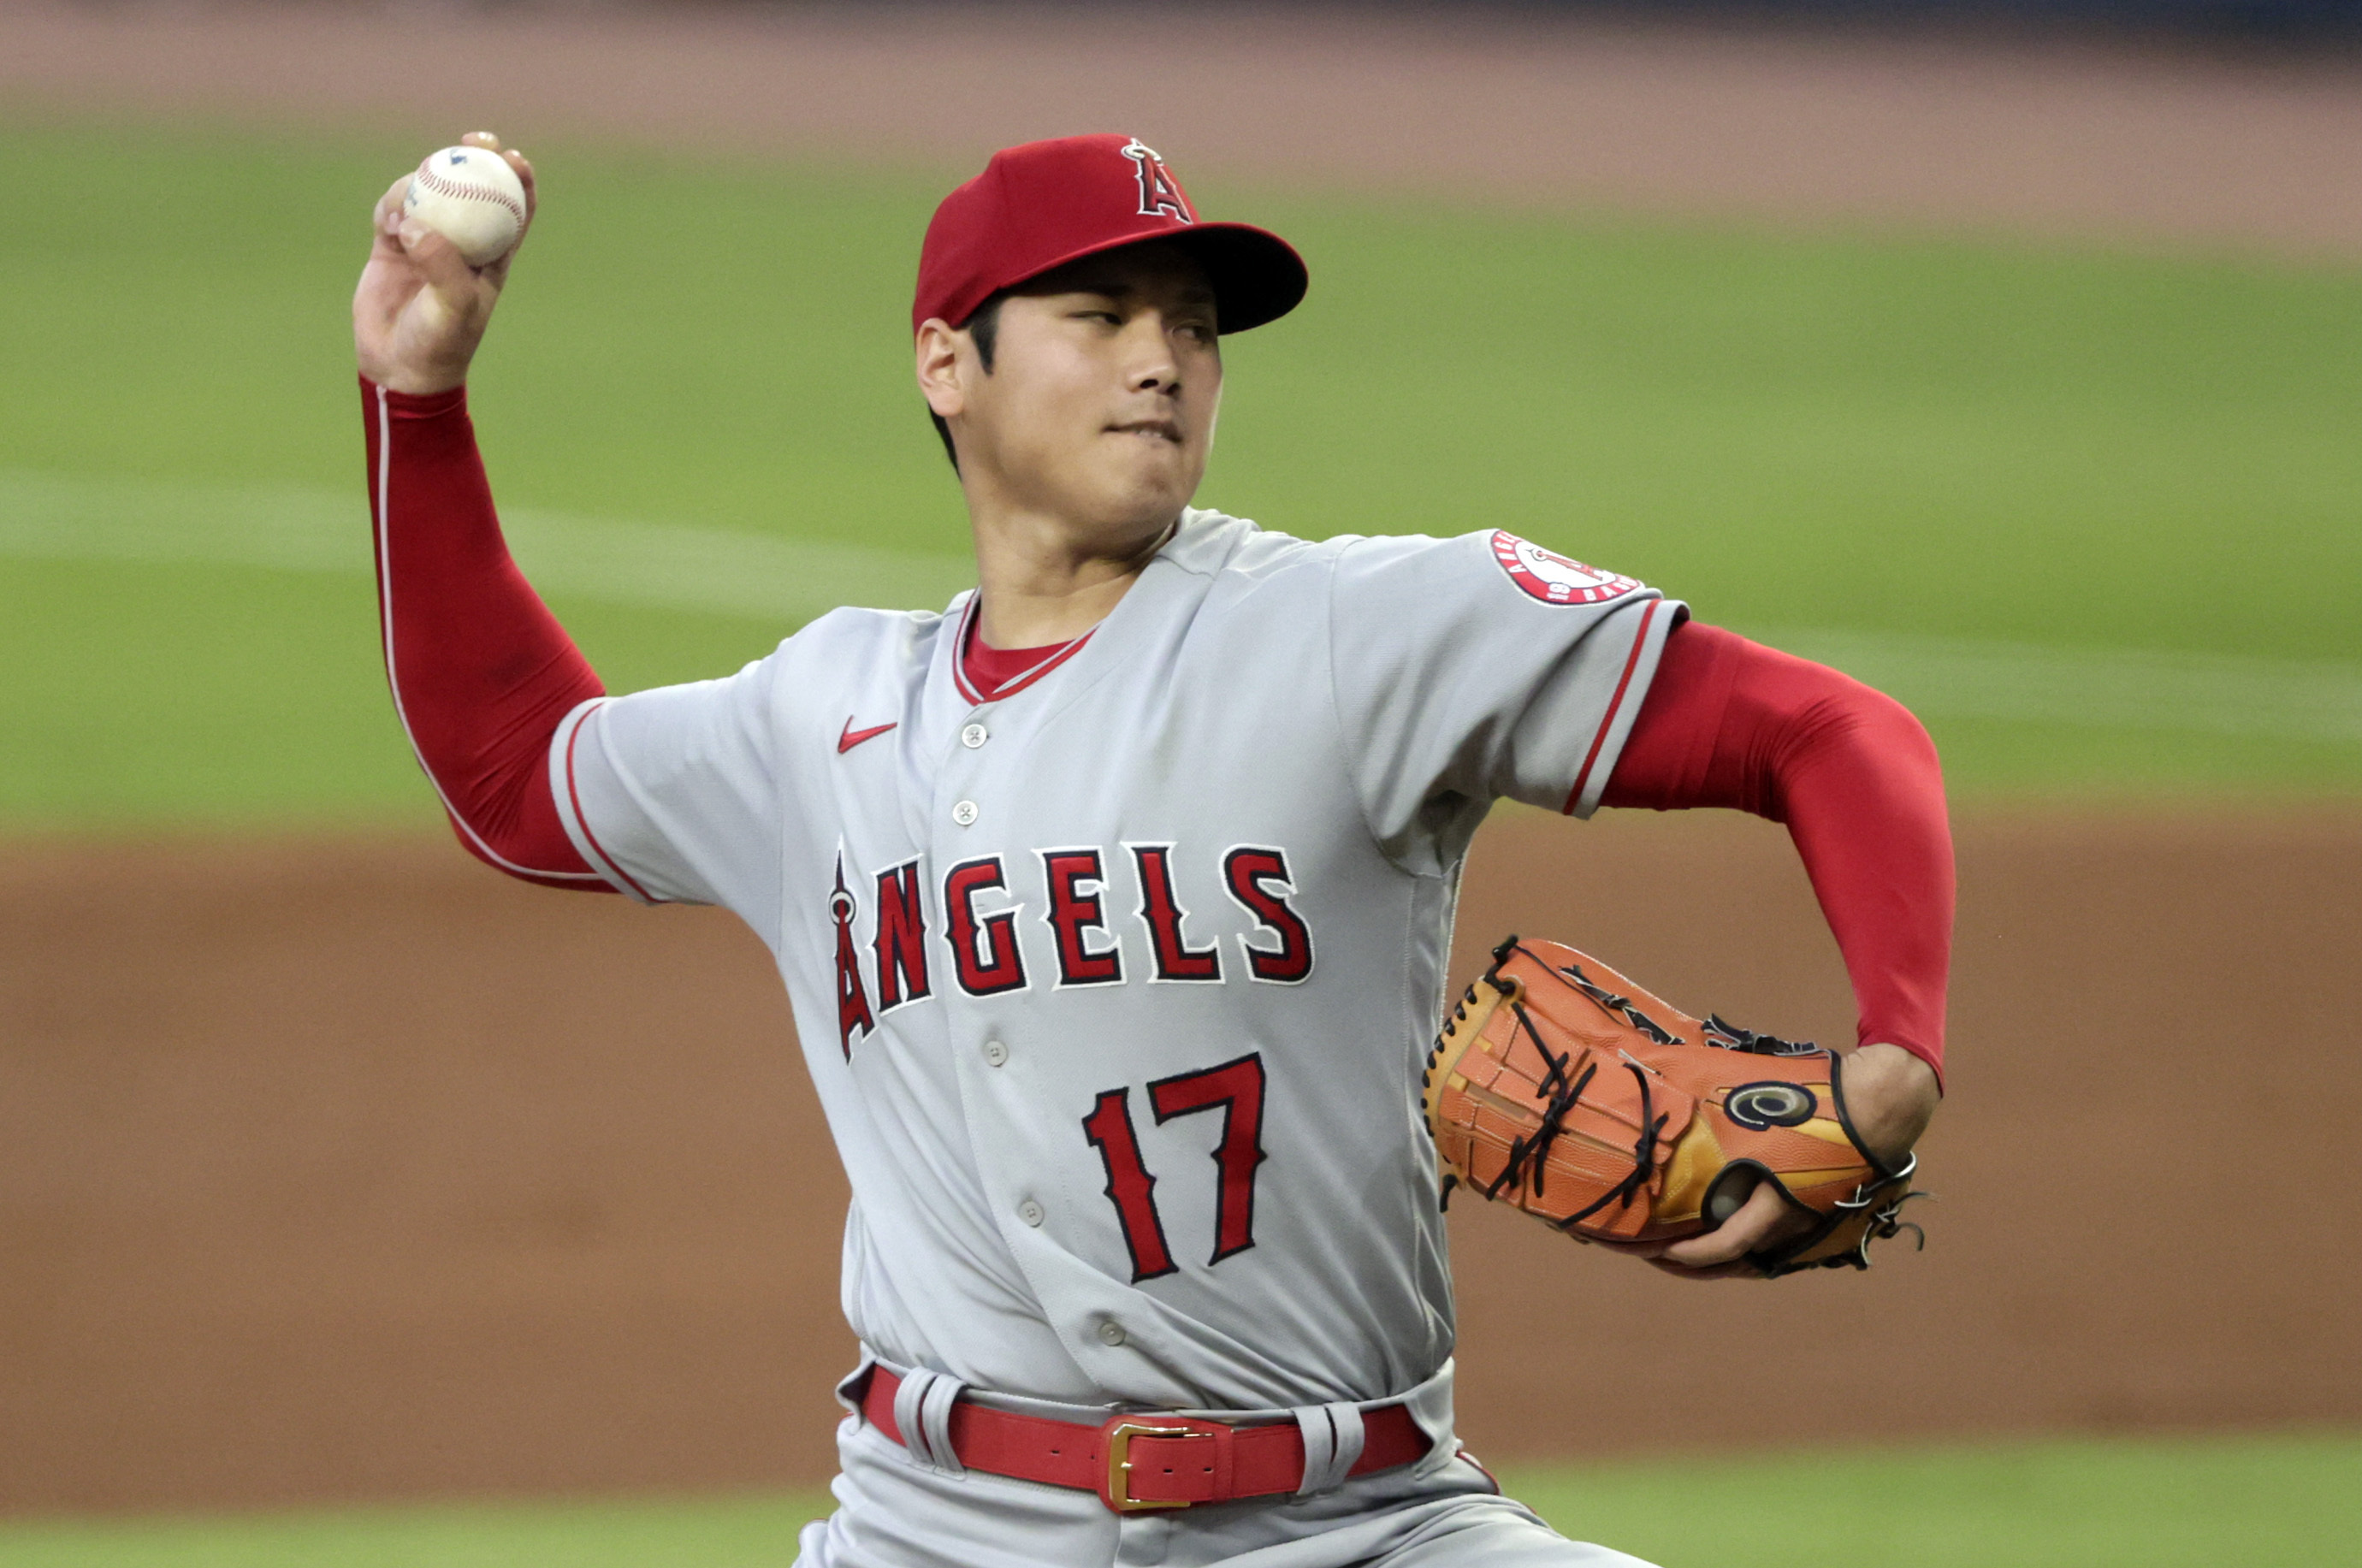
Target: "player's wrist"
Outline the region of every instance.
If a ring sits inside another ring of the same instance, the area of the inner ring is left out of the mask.
[[[1860,1046],[1845,1058],[1843,1089],[1847,1113],[1856,1133],[1873,1154],[1891,1166],[1904,1159],[1924,1133],[1941,1100],[1941,1087],[1933,1067],[1920,1055],[1892,1043],[1875,1042]]]
[[[373,400],[382,393],[387,407],[396,418],[414,419],[432,418],[466,411],[467,390],[464,382],[435,392],[412,392],[393,382],[374,378],[364,369],[356,377],[365,397]]]
[[[463,366],[455,371],[400,370],[392,370],[376,383],[389,392],[408,400],[429,401],[464,394],[468,369]]]
[[[480,329],[464,342],[428,343],[392,341],[386,339],[413,336],[394,330],[371,333],[356,326],[356,369],[361,379],[373,386],[409,396],[434,396],[464,387],[481,336]]]

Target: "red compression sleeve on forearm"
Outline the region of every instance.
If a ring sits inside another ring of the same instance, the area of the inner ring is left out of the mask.
[[[383,654],[398,715],[464,846],[503,872],[548,886],[611,891],[577,852],[560,823],[549,783],[546,751],[558,723],[577,704],[604,692],[595,673],[514,565],[502,536],[461,389],[424,397],[393,392],[362,380]]]
[[[1718,627],[1689,622],[1669,636],[1650,691],[1602,796],[1610,807],[1738,809],[1786,823],[1845,960],[1858,1002],[1860,1040],[1894,1043],[1926,1060],[1941,1078],[1946,999],[1954,905],[1955,870],[1938,758],[1926,732],[1903,704],[1832,669],[1761,646]]]

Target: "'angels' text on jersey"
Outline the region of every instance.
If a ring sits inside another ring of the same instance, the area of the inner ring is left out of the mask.
[[[825,900],[833,922],[840,1045],[849,1058],[855,1036],[872,1032],[877,1014],[933,998],[935,970],[930,966],[930,933],[939,938],[943,970],[971,998],[1026,990],[1040,974],[1059,988],[1147,982],[1220,982],[1228,975],[1272,984],[1300,984],[1312,974],[1315,948],[1312,931],[1289,900],[1295,891],[1286,852],[1276,846],[1238,845],[1208,859],[1206,872],[1254,929],[1232,932],[1228,970],[1220,936],[1194,944],[1189,933],[1190,912],[1175,879],[1175,845],[1134,843],[1116,854],[1092,846],[1042,849],[1016,857],[990,854],[961,861],[933,880],[919,857],[849,880],[841,851]],[[1128,966],[1126,940],[1109,904],[1121,888],[1137,927]],[[1048,955],[1028,960],[1020,922],[1034,910]],[[929,893],[944,916],[932,919]]]

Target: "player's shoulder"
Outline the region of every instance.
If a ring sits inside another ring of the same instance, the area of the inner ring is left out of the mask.
[[[886,701],[923,677],[948,621],[944,612],[841,607],[814,618],[732,675],[675,690],[711,687],[736,701],[768,710],[780,721],[811,704],[832,709],[849,700]],[[965,592],[952,602],[954,614],[966,598]]]
[[[1160,553],[1159,559],[1239,592],[1282,580],[1291,584],[1301,574],[1330,575],[1349,554],[1367,545],[1436,545],[1444,541],[1345,534],[1317,539],[1297,536],[1248,519],[1209,509],[1186,510],[1175,536]]]
[[[784,673],[805,668],[841,669],[856,660],[865,665],[928,661],[935,641],[955,618],[970,590],[954,598],[948,611],[841,607],[819,615],[780,643],[769,660]]]
[[[1158,554],[1157,559],[1187,573],[1209,579],[1257,577],[1314,563],[1324,547],[1322,543],[1302,539],[1265,527],[1251,520],[1213,510],[1192,507],[1185,510],[1173,537]]]
[[[1362,585],[1381,592],[1401,590],[1459,593],[1515,606],[1521,602],[1552,607],[1605,606],[1648,591],[1634,578],[1575,559],[1501,528],[1440,537],[1418,536],[1371,536],[1354,540],[1339,560],[1340,585]]]
[[[1165,555],[1187,569],[1253,581],[1308,571],[1330,578],[1344,593],[1499,596],[1506,604],[1522,601],[1547,606],[1604,606],[1648,591],[1635,578],[1582,562],[1502,529],[1478,530],[1451,536],[1350,534],[1311,541],[1219,513],[1192,509]]]

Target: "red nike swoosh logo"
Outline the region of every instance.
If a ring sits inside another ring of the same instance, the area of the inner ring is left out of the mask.
[[[841,734],[837,749],[840,755],[865,742],[897,727],[897,723],[893,722],[857,731],[852,729],[849,716]]]

